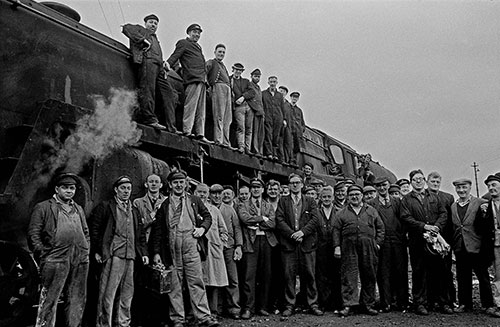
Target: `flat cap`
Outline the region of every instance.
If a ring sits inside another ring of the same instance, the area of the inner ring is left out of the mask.
[[[379,185],[389,181],[388,177],[384,176],[383,177],[379,177],[375,179],[374,184],[375,185]]]
[[[313,187],[309,186],[307,187],[305,187],[303,191],[304,195],[305,194],[310,191],[315,191],[315,189]]]
[[[300,97],[300,93],[296,91],[295,91],[291,93],[290,92],[290,97]]]
[[[308,166],[312,169],[314,169],[314,168],[313,164],[312,164],[308,162],[307,162],[303,164],[303,167]]]
[[[77,175],[72,173],[66,172],[68,173],[62,173],[55,177],[55,184],[56,186],[65,185],[76,185],[78,182],[79,181]]]
[[[350,178],[345,178],[344,181],[345,184],[356,184],[354,180]]]
[[[401,187],[399,185],[395,184],[391,184],[388,191],[389,193],[393,192],[397,192],[395,191],[399,192],[401,191]]]
[[[210,188],[210,190],[208,190],[212,193],[221,192],[225,189],[221,186],[223,185],[217,184],[213,184]]]
[[[224,185],[223,188],[223,190],[230,190],[234,192],[234,187],[231,185]]]
[[[377,192],[376,191],[375,187],[374,187],[370,185],[366,185],[368,186],[364,186],[363,189],[363,193],[373,192]]]
[[[472,181],[470,179],[466,178],[462,178],[458,179],[452,182],[453,185],[456,186],[466,184],[472,185]]]
[[[194,23],[190,25],[189,25],[186,31],[186,33],[188,33],[192,30],[199,30],[201,32],[203,31],[200,25],[195,23]]]
[[[363,193],[363,188],[360,186],[356,184],[353,184],[348,187],[347,193],[350,193],[354,191],[358,191],[362,193]]]
[[[117,187],[123,184],[129,183],[132,184],[132,179],[127,175],[123,175],[119,177],[118,177],[116,181],[113,183],[113,187]]]
[[[146,21],[153,19],[151,20],[156,20],[158,23],[159,21],[158,15],[157,17],[155,14],[151,14],[144,17],[144,22],[148,22]]]
[[[285,86],[279,86],[278,89],[282,89],[286,91],[287,94],[289,91],[289,89]]]
[[[236,63],[231,67],[236,70],[240,70],[244,71],[245,69],[243,65],[244,64],[238,63]]]
[[[251,73],[251,75],[257,76],[261,76],[261,70],[258,68],[254,69]]]
[[[398,180],[397,180],[395,184],[401,187],[401,186],[406,184],[410,185],[410,181],[407,179],[400,179]]]
[[[309,184],[314,185],[323,185],[325,184],[323,180],[316,178],[313,177],[310,182]]]
[[[492,175],[489,175],[484,182],[486,185],[490,182],[492,181],[496,181],[500,182],[500,172],[497,173]]]
[[[265,185],[265,183],[259,178],[252,178],[250,182],[250,186],[255,186],[264,187]]]
[[[339,181],[335,184],[334,189],[335,190],[337,190],[345,187],[346,186],[344,182],[345,181]]]
[[[167,180],[168,181],[170,182],[176,180],[181,179],[185,179],[187,178],[187,174],[183,171],[181,170],[177,171],[173,171],[168,175]]]

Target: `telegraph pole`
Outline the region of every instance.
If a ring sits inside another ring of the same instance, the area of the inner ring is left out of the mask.
[[[476,162],[472,162],[474,163],[470,166],[473,167],[474,171],[475,183],[477,196],[479,199],[479,194],[478,183],[477,174],[479,171],[478,164]]]

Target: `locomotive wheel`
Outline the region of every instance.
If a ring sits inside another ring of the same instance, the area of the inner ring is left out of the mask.
[[[32,307],[38,295],[39,277],[37,266],[29,253],[17,245],[10,242],[0,241],[0,327],[9,326],[19,326],[25,321],[30,318],[34,321],[35,317],[30,317],[33,310]]]

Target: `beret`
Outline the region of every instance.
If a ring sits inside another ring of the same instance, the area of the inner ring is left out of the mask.
[[[181,170],[179,171],[174,171],[169,174],[167,178],[168,181],[170,182],[174,180],[183,179],[187,178],[187,174],[183,171]]]
[[[118,178],[113,184],[113,187],[117,187],[123,184],[130,183],[132,183],[132,181],[130,177],[126,175],[123,175],[119,177]]]
[[[296,91],[295,91],[291,93],[290,92],[290,97],[300,97],[300,93]]]
[[[375,187],[374,187],[370,185],[363,187],[363,193],[373,192],[377,192],[376,191]]]
[[[345,181],[339,181],[335,184],[334,189],[335,190],[337,190],[342,188],[346,186],[344,182]]]
[[[397,191],[398,193],[401,189],[399,185],[395,184],[391,184],[388,191],[389,193],[392,192]]]
[[[148,16],[144,17],[144,22],[146,22],[151,19],[156,20],[158,23],[159,21],[158,15],[157,17],[155,14],[149,14],[151,15],[146,15]]]
[[[239,63],[235,63],[232,67],[234,69],[238,70],[242,70],[242,71],[246,69],[244,68],[243,64]]]
[[[384,184],[382,183],[388,182],[389,182],[389,181],[388,177],[384,176],[385,177],[379,177],[375,179],[374,184],[375,185]]]
[[[189,25],[186,31],[186,33],[188,33],[192,30],[199,30],[201,32],[203,31],[200,25],[195,23],[190,25]]]
[[[472,185],[472,181],[470,179],[466,178],[462,178],[458,179],[452,182],[453,185],[456,186],[466,184]]]
[[[289,90],[286,86],[285,86],[279,86],[278,89],[284,89],[288,94]]]
[[[423,170],[417,169],[416,170],[412,170],[409,174],[409,177],[411,181],[412,179],[416,174],[420,174],[424,175],[422,171]]]
[[[408,184],[409,186],[410,182],[408,179],[407,179],[399,179],[395,184],[401,187],[403,185]]]
[[[56,175],[55,184],[56,186],[65,185],[76,185],[78,182],[79,181],[77,175],[76,175],[72,173],[62,173],[57,176]]]
[[[257,68],[255,69],[251,72],[251,75],[260,76],[261,76],[261,70]]]
[[[214,184],[210,187],[209,191],[213,193],[217,192],[221,192],[225,189],[221,186],[223,185],[218,184]]]
[[[487,184],[492,181],[496,181],[500,182],[500,172],[498,173],[497,173],[493,175],[489,175],[484,182],[486,184]]]
[[[355,191],[359,191],[359,192],[363,193],[363,188],[360,186],[356,184],[352,184],[354,185],[349,186],[347,192],[348,193]]]
[[[250,182],[250,186],[259,186],[264,187],[265,185],[265,183],[259,178],[252,178]]]

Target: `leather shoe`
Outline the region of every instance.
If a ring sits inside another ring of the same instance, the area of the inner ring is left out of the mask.
[[[230,314],[229,312],[229,317],[234,320],[239,320],[241,317],[239,313],[237,312],[231,312]]]
[[[288,308],[284,310],[282,314],[283,317],[289,317],[291,316],[293,312],[292,313],[292,309]]]
[[[416,310],[416,314],[421,315],[429,315],[429,313],[428,311],[423,305],[419,305]]]
[[[323,316],[324,312],[317,307],[313,307],[310,309],[310,313],[316,316]]]
[[[378,311],[370,307],[367,307],[366,309],[366,313],[369,315],[373,316],[378,315]]]
[[[448,305],[444,305],[441,310],[443,312],[441,313],[448,314],[453,314],[454,312],[452,308]]]
[[[464,305],[459,305],[458,307],[453,309],[454,313],[463,313],[467,311],[469,311],[469,309]]]
[[[487,308],[485,312],[488,315],[492,317],[499,318],[500,318],[500,312],[496,309],[498,308],[493,307],[489,307],[491,308]]]
[[[345,307],[345,308],[339,311],[339,316],[344,317],[348,316],[350,313],[350,307]]]
[[[267,310],[261,309],[258,311],[258,315],[262,316],[266,316],[266,317],[270,315],[269,312],[265,311]]]
[[[201,327],[216,327],[220,325],[220,323],[216,320],[212,318],[210,318],[202,322],[197,326]]]
[[[380,309],[380,312],[385,313],[387,313],[391,311],[391,307],[390,305],[385,307],[384,307]]]
[[[247,320],[251,318],[251,314],[250,310],[243,310],[241,314],[241,319]]]

